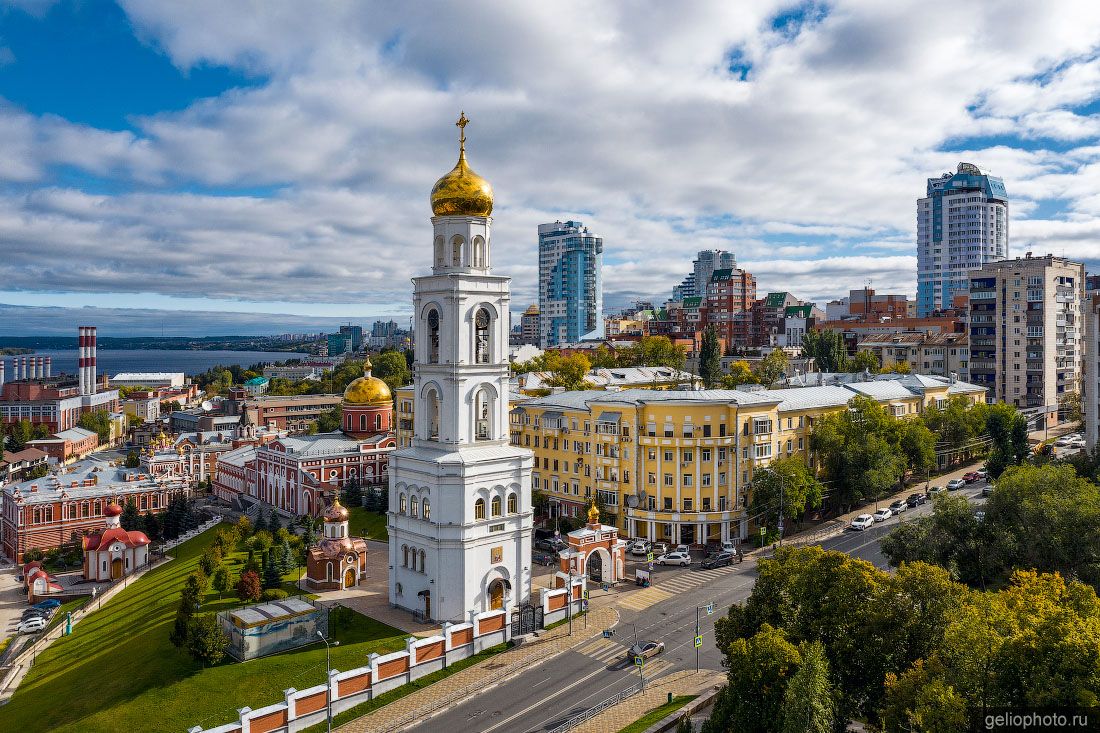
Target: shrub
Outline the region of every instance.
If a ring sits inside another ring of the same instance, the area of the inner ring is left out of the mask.
[[[259,601],[275,601],[285,599],[289,596],[287,591],[280,589],[269,589],[262,592]]]
[[[260,579],[256,572],[249,570],[242,574],[236,586],[237,595],[239,599],[246,602],[258,600],[261,594]]]

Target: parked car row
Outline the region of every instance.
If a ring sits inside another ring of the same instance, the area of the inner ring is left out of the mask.
[[[1054,441],[1054,445],[1058,447],[1080,448],[1083,449],[1087,447],[1087,443],[1084,437],[1079,433],[1072,433],[1060,437]]]
[[[23,611],[19,622],[16,628],[17,633],[24,634],[35,633],[44,630],[55,613],[62,603],[54,599],[47,599]]]

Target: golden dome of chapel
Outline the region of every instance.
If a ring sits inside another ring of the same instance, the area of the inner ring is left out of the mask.
[[[343,395],[345,403],[353,405],[388,405],[392,403],[392,394],[390,389],[384,381],[371,375],[372,364],[368,358],[364,366],[365,374],[349,383]]]

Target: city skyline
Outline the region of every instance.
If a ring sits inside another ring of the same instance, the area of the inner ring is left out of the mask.
[[[1100,183],[1096,182],[1100,65],[1094,7],[1084,3],[1003,11],[992,5],[954,9],[950,17],[928,13],[925,5],[879,7],[757,4],[619,15],[618,10],[501,9],[477,4],[389,15],[378,8],[275,13],[242,21],[235,6],[216,4],[197,14],[162,6],[27,2],[0,10],[0,122],[8,131],[0,145],[8,164],[0,174],[0,239],[6,242],[0,302],[10,305],[289,314],[305,319],[403,319],[412,277],[421,273],[424,191],[453,141],[440,133],[460,108],[471,116],[472,164],[507,194],[497,205],[498,268],[512,275],[516,307],[537,302],[537,225],[546,221],[580,219],[609,242],[604,261],[605,312],[636,297],[662,298],[682,279],[699,249],[729,249],[766,290],[785,289],[820,304],[870,280],[878,292],[916,293],[916,227],[912,211],[926,181],[968,160],[1004,180],[1012,195],[1010,256],[1048,252],[1092,264],[1100,254]],[[452,26],[477,28],[462,54],[432,41]],[[930,60],[940,54],[965,54],[976,73],[962,75]],[[571,110],[583,104],[600,112],[579,119]]]

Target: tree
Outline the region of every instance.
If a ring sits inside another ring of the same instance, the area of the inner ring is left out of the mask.
[[[363,504],[363,495],[357,478],[353,477],[348,482],[342,490],[342,501],[348,507],[361,507]]]
[[[704,384],[708,388],[713,388],[719,381],[721,377],[721,352],[716,327],[711,325],[705,329],[702,341],[699,360],[699,371]]]
[[[23,450],[27,442],[34,439],[34,430],[32,425],[29,420],[24,419],[9,426],[8,431],[8,439],[11,444],[12,450],[16,452]]]
[[[210,552],[208,547],[208,551],[203,553],[199,559],[199,567],[207,577],[210,577],[218,566],[218,559],[214,554]]]
[[[846,367],[845,371],[852,372],[862,372],[866,371],[874,374],[880,371],[880,364],[876,355],[870,351],[865,350],[861,351],[857,351],[854,357],[850,359]]]
[[[373,364],[372,375],[384,381],[393,393],[399,388],[408,384],[412,381],[412,375],[403,353],[398,351],[384,351],[372,360]]]
[[[824,648],[820,642],[815,641],[805,645],[801,651],[801,665],[789,681],[784,695],[782,715],[783,719],[782,733],[832,733],[835,721],[834,691],[829,676],[829,667]]]
[[[802,344],[802,357],[814,359],[818,369],[823,372],[837,372],[844,371],[848,360],[847,351],[841,334],[837,331],[829,329],[820,331],[810,329],[804,334]]]
[[[275,550],[271,550],[264,555],[262,586],[265,590],[267,589],[280,588],[282,584],[281,571]]]
[[[272,510],[268,522],[267,529],[273,536],[279,529],[283,528],[281,518],[277,511]]]
[[[251,540],[252,547],[256,549],[259,554],[265,555],[274,543],[274,539],[271,533],[265,529],[255,531]]]
[[[550,375],[546,382],[551,386],[562,387],[569,391],[585,389],[589,386],[586,378],[591,368],[591,363],[586,355],[579,353],[574,353],[564,356],[558,351],[547,351],[545,360],[546,368]]]
[[[138,452],[132,449],[127,454],[124,465],[128,468],[136,468],[140,466],[140,458]]]
[[[295,569],[295,559],[289,541],[284,540],[278,551],[278,557],[277,561],[278,569],[281,575],[285,575]]]
[[[139,512],[134,498],[130,496],[123,507],[123,511],[120,517],[120,524],[122,528],[129,531],[140,530],[144,525],[143,521]]]
[[[213,589],[219,594],[219,598],[223,597],[230,587],[230,576],[227,568],[223,566],[219,566],[214,572],[211,583]]]
[[[316,432],[326,433],[340,431],[342,424],[342,407],[339,405],[322,413],[314,424],[316,427]]]
[[[235,525],[238,536],[241,540],[247,539],[252,533],[252,525],[247,516],[242,515],[238,519]]]
[[[1079,392],[1075,391],[1066,392],[1059,396],[1058,401],[1059,416],[1062,421],[1071,422],[1077,422],[1081,420],[1082,413],[1081,406],[1081,396]]]
[[[758,382],[757,378],[748,362],[744,360],[739,360],[731,363],[729,373],[722,378],[721,382],[724,389],[733,389],[743,384],[754,384]]]
[[[78,421],[78,425],[83,428],[97,433],[100,445],[104,445],[110,442],[111,434],[111,424],[110,413],[105,410],[96,410],[82,413],[81,414]]]
[[[819,456],[826,478],[832,482],[841,503],[848,506],[861,501],[872,501],[884,496],[900,482],[908,462],[901,451],[896,423],[897,419],[887,414],[884,407],[870,397],[858,396],[850,400],[848,409],[827,415],[817,420],[811,433],[811,450]]]
[[[787,372],[789,365],[789,360],[786,354],[783,350],[776,348],[767,354],[760,362],[757,367],[756,373],[760,383],[769,388],[774,383]]]
[[[229,645],[229,638],[221,628],[216,616],[212,614],[206,614],[189,620],[187,648],[191,656],[205,666],[219,663],[224,657]]]
[[[728,670],[728,685],[715,705],[712,715],[703,725],[701,733],[724,733],[728,731],[751,733],[778,733],[781,729],[784,694],[788,683],[802,661],[798,648],[790,643],[782,630],[765,623],[757,633],[746,639],[735,639],[726,650],[726,666]]]
[[[909,362],[904,360],[900,361],[896,361],[886,367],[882,367],[880,371],[884,373],[911,374],[912,368]]]
[[[260,580],[258,574],[252,570],[246,570],[240,577],[235,587],[239,599],[244,602],[257,601],[260,597],[262,590]]]
[[[664,336],[643,336],[639,341],[619,351],[618,366],[633,366],[637,367],[646,366],[662,366],[682,370],[686,361],[686,351],[684,347],[673,344],[669,338]]]
[[[180,601],[173,627],[169,635],[170,642],[178,648],[183,648],[187,643],[191,618],[199,608],[206,589],[207,580],[199,571],[195,571],[188,576],[181,592]]]
[[[909,469],[918,475],[922,474],[927,475],[936,467],[935,445],[937,436],[922,422],[915,419],[904,419],[898,421],[898,438],[899,446],[906,459]]]
[[[799,521],[807,509],[820,507],[823,494],[823,486],[814,477],[802,458],[795,456],[777,458],[766,468],[755,472],[751,496],[750,510],[762,525],[776,528],[781,502],[783,509],[783,515],[788,523]]]

